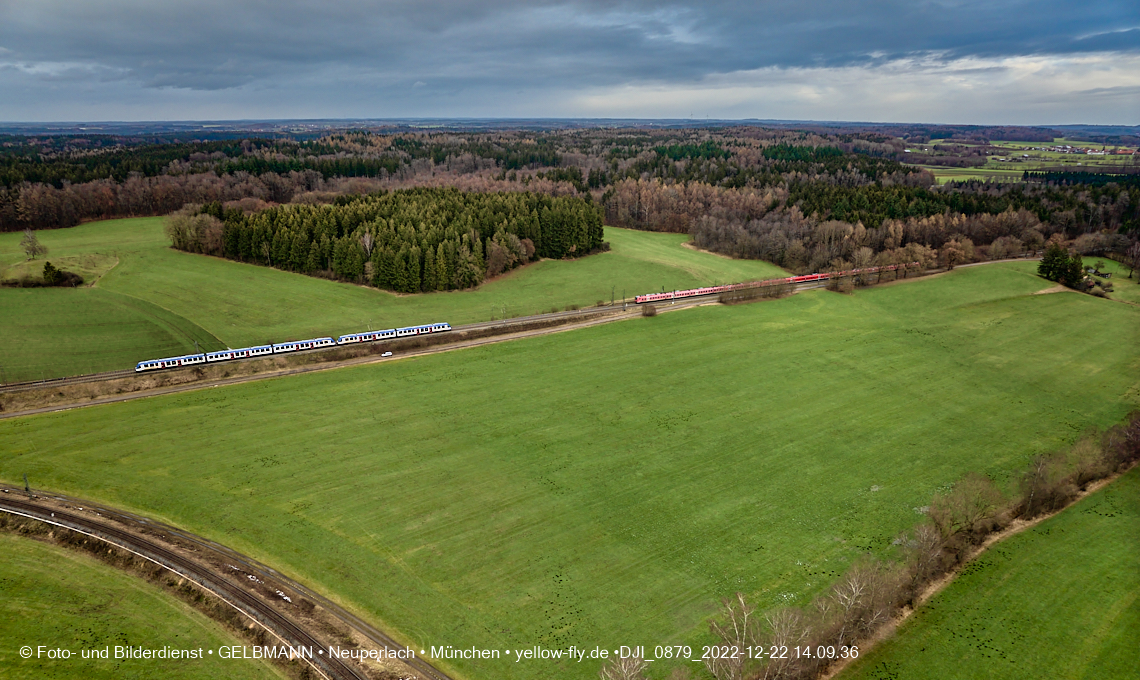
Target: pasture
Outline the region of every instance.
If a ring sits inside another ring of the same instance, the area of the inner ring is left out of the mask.
[[[1103,271],[1112,273],[1112,278],[1107,280],[1113,284],[1113,291],[1107,295],[1110,299],[1122,301],[1140,305],[1140,272],[1132,272],[1132,278],[1129,277],[1130,270],[1128,266],[1116,261],[1105,258],[1097,258],[1093,256],[1087,256],[1082,259],[1086,266],[1093,266],[1097,261],[1105,264]]]
[[[225,661],[204,651],[240,643],[229,632],[189,606],[139,578],[121,572],[86,555],[35,540],[6,533],[0,536],[0,641],[0,660],[5,678],[51,679],[62,678],[106,679],[156,677],[184,680],[227,678],[267,679],[284,677],[270,666],[258,660]],[[113,659],[115,645],[153,648],[204,649],[202,660]],[[70,649],[75,655],[69,659],[21,659],[19,649],[23,645]],[[82,659],[81,650],[109,648],[108,659]]]
[[[921,518],[918,509],[970,470],[990,474],[1002,485],[1035,454],[1062,446],[1090,427],[1111,425],[1140,403],[1140,360],[1135,351],[1140,308],[1073,293],[1032,294],[1051,285],[1033,275],[1034,263],[1002,263],[842,295],[818,290],[754,305],[704,307],[488,347],[0,422],[0,478],[12,483],[28,472],[32,484],[136,510],[231,545],[324,592],[407,642],[463,648],[579,647],[702,642],[718,599],[743,590],[761,607],[807,600],[862,553],[891,554],[893,538]],[[439,664],[463,678],[591,678],[598,664],[454,660]]]
[[[977,167],[950,167],[918,164],[918,166],[933,172],[939,184],[954,181],[980,180],[1001,181],[1020,181],[1023,172],[1057,168],[1063,166],[1073,171],[1105,172],[1112,173],[1136,166],[1136,156],[1110,153],[1121,147],[1113,145],[1105,147],[1109,153],[1102,155],[1091,155],[1084,153],[1067,153],[1054,151],[1043,148],[1059,145],[1069,145],[1076,149],[1100,151],[1104,145],[1058,138],[1051,142],[991,141],[989,146],[1005,150],[1006,154],[987,157],[984,165]],[[950,144],[968,147],[983,145],[976,143],[935,139],[926,144],[918,145],[917,149],[930,149],[939,144]]]
[[[842,680],[953,678],[1050,678],[1064,680],[1136,677],[1140,639],[1140,559],[1135,548],[1140,542],[1140,468],[1132,472],[1058,515],[997,545],[973,563],[945,590],[915,613],[894,636],[839,676]]]
[[[90,271],[75,267],[94,286],[77,289],[0,289],[0,312],[5,332],[19,338],[0,345],[0,367],[7,382],[128,368],[143,359],[193,352],[197,339],[199,349],[211,350],[439,321],[455,324],[526,315],[572,305],[588,306],[626,294],[786,275],[766,262],[734,260],[681,247],[688,236],[605,228],[612,251],[577,260],[543,261],[511,272],[474,290],[399,296],[379,290],[172,250],[162,230],[162,218],[140,218],[91,223],[68,229],[38,232],[39,241],[49,247],[48,261],[89,263]],[[0,264],[10,275],[42,267],[43,259],[24,264],[19,233],[0,234]]]

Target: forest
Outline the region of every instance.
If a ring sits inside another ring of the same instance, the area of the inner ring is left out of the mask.
[[[600,211],[588,198],[558,198],[532,193],[472,193],[449,189],[409,189],[363,196],[345,196],[328,205],[283,205],[250,213],[215,202],[185,210],[169,219],[167,228],[174,247],[297,272],[356,282],[405,293],[469,288],[503,272],[536,259],[574,257],[605,249]]]
[[[924,248],[940,257],[956,252],[984,258],[1037,247],[1054,233],[1077,239],[1099,254],[1117,251],[1140,234],[1140,188],[1135,175],[1069,171],[1025,174],[1021,182],[962,181],[938,185],[930,171],[900,162],[908,142],[875,129],[805,130],[745,126],[701,129],[631,129],[499,130],[488,132],[341,131],[313,139],[174,140],[155,144],[142,137],[0,137],[0,231],[53,228],[110,217],[167,214],[189,205],[214,205],[215,218],[232,225],[277,214],[318,214],[345,197],[451,187],[467,194],[536,195],[519,201],[572,198],[590,202],[607,225],[691,234],[698,246],[736,257],[767,259],[799,273],[844,263],[893,258],[899,248]],[[392,290],[431,290],[468,286],[472,277],[425,277],[426,244],[417,237],[379,248],[420,277],[395,275],[395,265],[364,252],[361,265],[374,262],[370,276],[325,253],[315,265],[273,255],[273,264],[355,280],[360,277]],[[269,263],[271,255],[238,247],[225,256]],[[485,265],[497,228],[477,226]],[[503,233],[533,240],[539,257],[551,257],[540,242],[507,226]],[[446,238],[461,252],[463,233]],[[433,258],[438,259],[441,241],[432,241]],[[475,239],[468,239],[467,250],[476,255]],[[594,249],[597,243],[575,243],[578,248]]]

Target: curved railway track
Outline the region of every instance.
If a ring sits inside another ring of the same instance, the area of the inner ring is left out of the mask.
[[[196,552],[219,557],[218,562],[228,564],[236,561],[241,567],[229,566],[271,584],[279,584],[299,595],[314,601],[325,611],[381,648],[408,655],[406,648],[385,634],[320,596],[282,576],[275,571],[216,543],[145,518],[60,496],[36,503],[36,497],[26,499],[22,490],[5,487],[0,494],[0,511],[68,529],[105,542],[144,558],[195,584],[203,590],[212,593],[266,630],[284,646],[313,649],[313,657],[304,659],[319,676],[332,680],[368,680],[368,676],[363,670],[330,655],[317,652],[329,647],[292,619],[252,592],[243,580],[237,584],[205,563],[209,560],[192,560],[144,534],[172,535],[191,545]],[[446,675],[415,654],[401,662],[425,680],[452,680]]]

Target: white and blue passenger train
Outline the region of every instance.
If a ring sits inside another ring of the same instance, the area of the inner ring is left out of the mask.
[[[451,327],[447,322],[426,325],[365,332],[340,336],[335,341],[329,337],[236,349],[229,349],[221,351],[188,355],[140,362],[136,365],[135,372],[141,372],[187,366],[305,350],[391,339],[449,331]]]

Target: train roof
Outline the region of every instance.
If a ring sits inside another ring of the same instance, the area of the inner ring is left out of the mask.
[[[319,342],[324,340],[333,341],[333,338],[329,337],[324,337],[320,338],[314,338],[299,340],[292,340],[279,343],[275,343],[270,347],[278,347],[288,345],[292,345],[311,342]]]
[[[206,353],[202,353],[198,354],[185,355],[140,361],[137,365],[147,363],[151,363],[171,361],[196,358],[201,357],[205,357]]]

